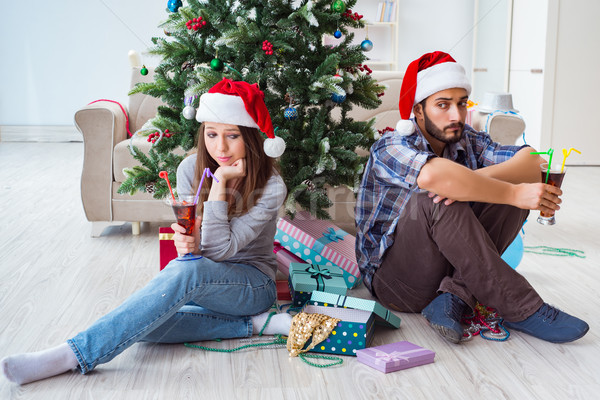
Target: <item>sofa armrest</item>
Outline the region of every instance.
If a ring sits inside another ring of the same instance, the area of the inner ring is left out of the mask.
[[[86,106],[76,112],[74,118],[76,126],[83,136],[84,148],[84,156],[81,180],[81,195],[85,213],[88,221],[112,221],[112,207],[111,203],[112,189],[112,184],[114,180],[113,165],[113,149],[118,142],[126,139],[126,118],[120,106],[111,102],[101,101]]]

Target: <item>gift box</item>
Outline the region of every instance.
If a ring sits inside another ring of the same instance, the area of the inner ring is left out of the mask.
[[[370,345],[373,338],[374,318],[374,314],[368,311],[351,309],[327,307],[318,305],[306,304],[302,311],[308,313],[315,313],[327,315],[331,317],[341,319],[334,330],[330,334],[327,339],[316,345],[310,352],[334,354],[355,356],[357,351],[365,348]],[[306,347],[312,342],[309,340],[304,347]]]
[[[290,292],[290,291],[287,280],[276,280],[277,300],[282,301],[291,301],[292,299]]]
[[[310,301],[310,304],[317,305],[321,305],[326,307],[359,309],[370,312],[374,314],[375,322],[381,325],[397,328],[400,327],[401,319],[388,309],[376,301],[372,300],[340,295],[318,291],[313,291]]]
[[[273,251],[276,255],[277,262],[278,266],[278,270],[281,271],[287,278],[289,275],[289,268],[291,263],[307,263],[297,256],[293,254],[287,250],[282,246],[281,246],[279,242],[274,242],[274,249]]]
[[[391,372],[434,362],[435,352],[424,348],[407,341],[398,342],[369,348],[361,349],[356,352],[357,360],[362,363],[385,373]]]
[[[159,227],[159,248],[160,270],[164,269],[167,264],[178,256],[176,248],[173,241],[173,237],[174,231],[169,227]]]
[[[375,301],[317,291],[313,291],[310,301],[304,306],[303,311],[309,313],[318,313],[341,319],[336,328],[327,339],[317,345],[310,351],[325,353],[345,355],[356,355],[357,351],[368,347],[372,341],[375,322],[389,327],[398,328],[400,324],[400,318]]]
[[[289,270],[289,284],[292,301],[292,307],[302,307],[310,298],[313,291],[324,291],[341,295],[346,295],[347,290],[346,283],[343,277],[343,270],[335,266],[327,266],[303,263],[291,263]]]
[[[293,220],[287,217],[279,219],[275,239],[287,250],[311,264],[316,264],[328,266],[337,266],[342,269],[347,288],[356,287],[361,281],[355,253],[355,237],[340,229],[330,221],[313,219],[307,211],[300,211]]]

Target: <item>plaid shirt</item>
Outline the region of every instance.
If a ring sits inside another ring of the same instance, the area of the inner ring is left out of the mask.
[[[415,122],[416,132],[408,136],[402,136],[394,132],[388,132],[371,147],[370,154],[358,193],[355,214],[357,229],[356,252],[359,267],[367,287],[371,290],[371,283],[374,272],[380,265],[387,249],[393,244],[396,225],[412,193],[424,191],[417,186],[417,178],[422,168],[428,160],[436,156]],[[446,145],[443,157],[452,160],[473,170],[500,163],[509,159],[524,146],[506,146],[495,143],[487,133],[477,131],[465,124],[464,135],[459,142]]]

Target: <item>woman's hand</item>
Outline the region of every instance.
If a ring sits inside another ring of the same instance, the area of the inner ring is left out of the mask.
[[[192,235],[185,235],[185,228],[180,225],[176,223],[172,223],[171,227],[175,232],[173,236],[173,240],[178,254],[181,255],[189,253],[199,254],[200,252],[199,248],[200,238],[200,228],[202,221],[202,216],[197,216],[195,223],[193,233]]]
[[[245,159],[243,158],[236,161],[230,166],[221,166],[215,171],[215,175],[217,179],[227,181],[232,179],[239,178],[246,176],[246,166]]]

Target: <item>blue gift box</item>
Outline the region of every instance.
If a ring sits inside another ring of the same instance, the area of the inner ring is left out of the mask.
[[[334,266],[329,266],[301,263],[291,263],[289,270],[289,277],[288,277],[293,307],[301,307],[309,300],[313,291],[324,291],[340,295],[345,295],[347,291],[346,285],[341,268]]]
[[[372,341],[375,322],[390,327],[398,328],[400,324],[400,318],[377,302],[373,300],[364,299],[313,290],[310,301],[304,306],[303,311],[307,313],[315,313],[327,315],[341,320],[327,339],[320,343],[310,351],[344,355],[356,355],[357,351],[368,347]]]

